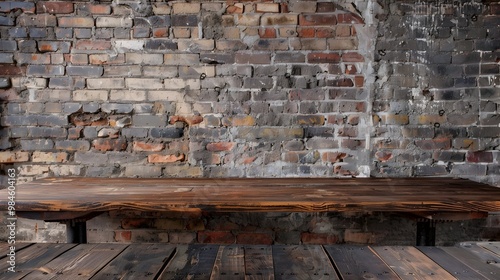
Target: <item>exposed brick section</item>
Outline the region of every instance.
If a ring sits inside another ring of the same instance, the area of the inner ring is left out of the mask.
[[[113,1],[47,1],[0,1],[0,99],[3,103],[0,124],[2,128],[0,163],[22,164],[21,181],[43,176],[190,177],[318,177],[464,176],[497,185],[500,177],[498,152],[499,114],[499,4],[495,1],[476,1],[438,4],[395,0],[386,5],[371,6],[362,1],[356,1],[356,9],[347,1]],[[238,216],[203,216],[199,212],[196,219],[173,222],[131,222],[145,217],[126,219],[96,239],[135,241],[145,238],[170,242],[260,243],[301,242],[305,244],[386,240],[384,235],[351,225],[378,224],[367,220],[346,221],[336,217],[327,233],[316,226],[321,219],[300,221],[300,228],[289,224],[302,216],[274,217],[271,223]],[[280,229],[269,227],[265,224],[280,224]]]

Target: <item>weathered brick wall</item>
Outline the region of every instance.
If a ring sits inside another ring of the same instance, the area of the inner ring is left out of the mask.
[[[381,176],[459,176],[498,185],[500,176],[499,127],[500,73],[499,1],[354,1],[355,5],[348,1],[116,1],[0,1],[0,74],[1,124],[0,161],[3,173],[11,165],[18,167],[21,181],[44,176],[198,177]],[[318,229],[316,216],[305,215],[308,226],[292,228],[293,238],[307,242],[308,234],[325,234],[324,228],[333,228],[329,241],[374,238],[380,230],[368,218],[356,217],[353,222],[338,223],[337,218],[323,218]],[[204,233],[232,232],[229,238],[238,238],[234,231],[253,232],[266,228],[273,240],[279,242],[280,229],[266,227],[265,222],[247,222],[252,218],[231,215],[231,227],[221,229],[212,225],[220,218],[206,216],[180,222],[193,241],[205,242]],[[110,228],[98,230],[99,220],[90,229],[96,239],[123,240],[117,232],[123,230],[130,240],[154,230],[157,240],[180,240],[187,237],[170,237],[161,220],[135,224],[113,215]],[[50,238],[50,224],[47,231],[26,232],[26,239]],[[403,239],[410,239],[408,227],[402,222],[397,227]],[[462,236],[479,237],[474,228]],[[174,226],[173,233],[179,232],[181,226]]]

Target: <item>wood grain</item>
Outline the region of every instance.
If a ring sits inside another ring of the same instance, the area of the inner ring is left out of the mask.
[[[321,246],[308,245],[294,246],[284,246],[278,245],[273,247],[273,256],[275,263],[275,271],[276,279],[289,280],[289,279],[304,280],[308,279],[315,280],[332,280],[339,279],[327,255]]]
[[[462,179],[440,178],[367,178],[345,179],[321,178],[272,178],[250,179],[242,178],[220,179],[152,179],[122,178],[48,178],[38,180],[19,186],[16,199],[16,211],[66,211],[73,212],[123,210],[162,211],[177,211],[192,210],[229,212],[242,211],[265,212],[273,211],[292,212],[363,211],[428,212],[440,211],[455,212],[485,212],[500,211],[500,188]],[[7,204],[5,190],[0,190],[0,210],[4,210]]]
[[[169,263],[158,279],[171,280],[182,280],[186,279],[209,280],[211,275],[212,271],[218,252],[219,245],[212,245],[195,244],[191,245],[179,245],[173,258]]]
[[[212,273],[210,280],[245,280],[245,247],[238,245],[232,245],[230,246],[220,246],[217,257],[213,268]]]
[[[478,256],[464,248],[456,247],[438,247],[453,257],[459,260],[465,264],[476,272],[482,275],[485,279],[496,280],[500,279],[500,269],[497,267],[488,263],[487,260],[480,259]]]
[[[244,245],[245,257],[244,261],[245,265],[245,280],[274,280],[274,269],[273,256],[272,254],[273,250],[272,246],[266,246],[249,245],[245,246]]]

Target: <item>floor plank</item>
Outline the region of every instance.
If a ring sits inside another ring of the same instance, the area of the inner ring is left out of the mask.
[[[210,279],[212,271],[218,252],[219,246],[216,245],[193,244],[195,245],[179,245],[174,256],[161,275],[159,279],[172,280],[194,279],[199,280],[206,279]]]
[[[159,274],[161,270],[172,258],[175,250],[175,246],[166,244],[131,244],[119,255],[115,258],[92,278],[93,280],[128,279],[152,279]]]
[[[235,245],[228,246],[220,246],[217,257],[212,271],[211,280],[232,280],[245,279],[245,250],[243,246]]]
[[[80,244],[46,264],[39,269],[28,274],[24,279],[70,279],[74,280],[79,279],[88,279],[92,276],[127,247],[126,245],[118,244]]]
[[[395,280],[400,278],[376,255],[372,252],[368,246],[362,246],[346,245],[338,246],[333,245],[329,246],[324,246],[325,250],[330,256],[341,275],[343,280],[374,279],[386,279]]]
[[[374,250],[388,266],[392,268],[401,279],[438,279],[442,280],[447,279],[455,279],[452,275],[435,263],[414,247],[408,246],[377,246],[372,247]]]
[[[461,247],[471,252],[487,263],[497,267],[500,268],[500,256],[498,256],[490,251],[480,246],[475,243],[466,242],[464,243],[460,243],[460,247]]]
[[[475,271],[483,276],[487,279],[496,280],[500,279],[500,269],[492,265],[481,259],[471,252],[463,248],[457,247],[438,247],[447,253],[464,263]]]
[[[298,246],[290,246],[278,245],[273,247],[273,255],[276,279],[281,279],[285,280],[292,279],[315,279],[328,280],[339,279],[327,255],[321,246],[306,245]]]
[[[245,267],[245,280],[258,280],[262,279],[271,280],[275,279],[274,277],[274,273],[273,250],[272,246],[260,246],[256,245],[252,246],[246,245],[248,246],[244,246],[245,258],[244,257]]]
[[[17,252],[23,249],[32,245],[34,244],[32,243],[23,243],[19,242],[14,244],[9,244],[5,242],[1,242],[0,245],[0,252],[6,252],[6,254],[0,254],[0,259],[7,257],[7,255],[6,255],[12,246],[15,247],[15,252]]]
[[[42,243],[38,244],[34,244],[16,253],[16,262],[15,273],[6,271],[9,266],[8,262],[0,262],[0,279],[20,279],[26,275],[48,263],[58,256],[76,246],[76,244],[53,244]]]
[[[498,256],[500,256],[500,242],[478,242],[477,244],[482,247],[490,251]]]
[[[436,247],[416,247],[423,253],[455,277],[460,280],[473,280],[488,279],[483,276],[475,271],[464,263],[450,255],[444,251],[440,248]]]

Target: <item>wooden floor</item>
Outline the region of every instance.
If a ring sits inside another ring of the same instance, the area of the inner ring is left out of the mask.
[[[293,246],[285,245],[266,246],[250,245],[185,245],[149,244],[16,244],[16,273],[8,272],[7,254],[2,253],[0,279],[179,279],[378,279],[500,279],[500,242],[481,242],[479,243],[463,243],[454,247],[373,246],[334,245],[330,246],[308,245]],[[8,249],[8,244],[2,243],[0,249],[5,253]]]

